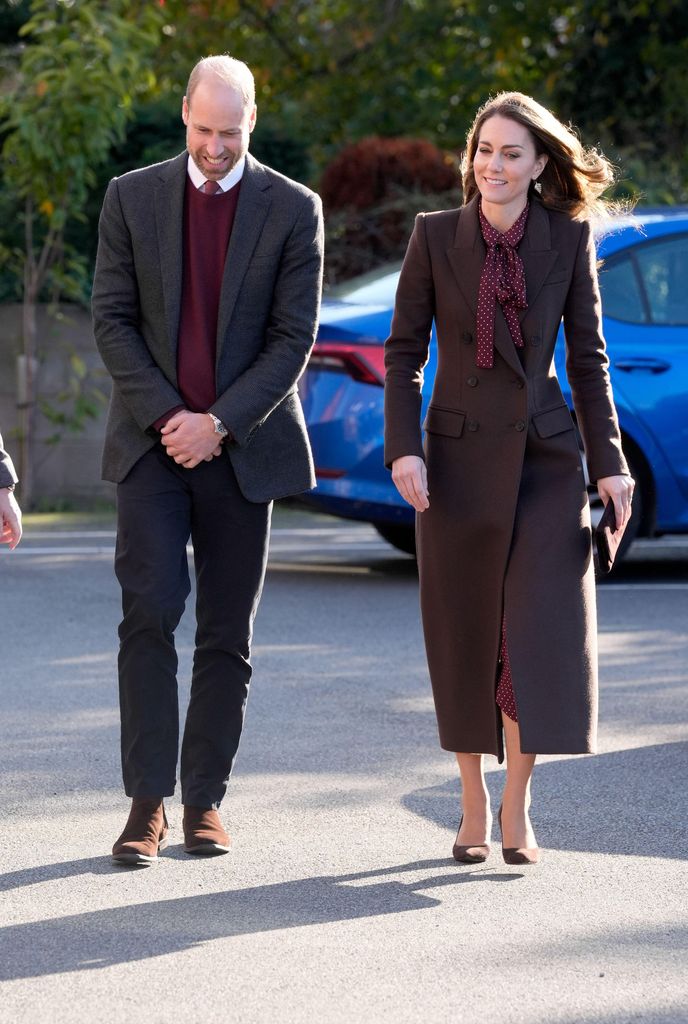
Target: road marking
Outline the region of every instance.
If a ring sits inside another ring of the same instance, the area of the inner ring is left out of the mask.
[[[359,532],[363,535],[369,534],[371,538],[379,537],[374,529],[366,524],[357,524],[349,526],[317,527],[272,527],[271,535],[292,536],[311,536],[315,535],[328,536],[354,531]],[[116,538],[116,530],[54,531],[40,531],[26,530],[24,534],[24,540],[46,540],[96,538]]]
[[[272,571],[330,574],[359,575],[371,575],[385,571],[378,566],[372,567],[367,566],[343,565],[336,562],[316,561],[318,562],[285,561],[284,557],[288,552],[284,550],[273,552],[281,556],[280,561],[270,556],[268,568]],[[40,556],[113,556],[115,547],[77,546],[32,547],[27,545],[11,552],[7,549],[0,550],[0,557]],[[613,591],[627,590],[636,592],[640,590],[661,591],[688,591],[688,582],[647,582],[640,581],[624,583],[603,583],[597,587],[598,594]],[[339,551],[360,549],[360,545],[351,543],[343,543],[337,546]],[[394,558],[395,552],[382,542],[379,547]],[[186,549],[189,556],[193,558],[193,548],[189,544]],[[303,552],[303,554],[313,554],[313,549]]]
[[[309,563],[268,561],[268,571],[281,571],[293,573],[331,574],[354,575],[371,575],[380,571],[364,566],[341,565],[336,563]]]
[[[23,545],[11,552],[7,550],[0,550],[0,555],[16,557],[21,556],[61,554],[112,554],[115,550],[115,546],[39,546]],[[331,551],[331,548],[320,545],[309,547],[293,547],[287,546],[273,546],[271,550],[282,555],[288,555],[291,550],[304,554],[313,554],[313,552]],[[337,545],[336,550],[341,553],[346,552],[364,551],[361,544],[350,542],[344,542]],[[382,543],[378,550],[394,558],[395,552]],[[193,554],[193,545],[188,545],[186,549],[188,554]],[[369,556],[372,552],[367,548],[364,553]],[[398,557],[404,557],[399,552]]]
[[[636,591],[640,589],[661,590],[683,590],[688,589],[688,583],[658,583],[637,581],[637,583],[613,583],[598,585],[598,593],[608,590],[631,590]]]
[[[57,547],[32,547],[28,545],[24,545],[19,547],[13,551],[0,551],[0,556],[10,556],[13,558],[21,556],[41,555],[102,554],[112,554],[114,547],[94,547],[88,547],[84,546],[78,547],[61,546]]]
[[[116,538],[116,531],[97,531],[93,530],[81,531],[38,531],[26,530],[23,536],[25,541],[38,540],[75,539],[92,538]]]

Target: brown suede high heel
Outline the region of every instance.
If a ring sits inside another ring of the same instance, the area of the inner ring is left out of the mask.
[[[452,851],[454,859],[459,863],[474,864],[485,862],[490,852],[490,848],[489,844],[461,845],[455,842]],[[457,840],[463,820],[462,814],[457,833]]]
[[[539,861],[540,855],[540,851],[538,847],[532,848],[505,848],[503,844],[503,837],[501,817],[502,809],[501,804],[497,815],[502,841],[502,853],[505,863],[511,865],[536,865]]]

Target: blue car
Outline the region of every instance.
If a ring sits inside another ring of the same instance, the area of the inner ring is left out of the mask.
[[[610,361],[610,372],[625,450],[636,484],[633,516],[623,543],[626,550],[634,537],[688,532],[688,209],[684,208],[639,211],[632,219],[621,220],[598,244],[604,327]],[[318,487],[305,498],[310,505],[333,515],[370,522],[386,540],[405,552],[414,553],[414,513],[397,492],[383,462],[383,344],[389,332],[400,265],[390,265],[331,290],[323,303],[318,339],[300,386],[315,458]],[[566,379],[564,337],[561,329],[555,351],[555,365],[567,403],[573,404]],[[423,412],[430,398],[437,364],[434,331],[423,389]]]

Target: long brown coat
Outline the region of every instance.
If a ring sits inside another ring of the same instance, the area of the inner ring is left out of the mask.
[[[608,375],[591,227],[533,201],[519,254],[524,264],[528,307],[520,316],[525,347],[518,353],[497,303],[494,367],[486,370],[476,367],[476,314],[479,283],[486,251],[479,225],[477,200],[458,210],[418,216],[401,273],[391,331],[387,346],[385,461],[389,467],[398,456],[419,455],[427,461],[430,508],[416,517],[423,627],[442,747],[454,751],[503,754],[501,726],[495,699],[501,620],[504,613],[523,753],[582,753],[594,751],[597,713],[596,611],[589,508],[574,428],[553,367],[553,349],[563,316],[567,343],[567,370],[591,479],[627,472]],[[420,425],[422,368],[426,361],[433,317],[438,339],[438,367],[422,439]]]

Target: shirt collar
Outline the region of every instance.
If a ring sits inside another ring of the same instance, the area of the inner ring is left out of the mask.
[[[244,156],[240,160],[224,178],[219,180],[218,183],[223,192],[228,191],[240,181],[244,172],[246,161]],[[187,165],[188,175],[196,189],[202,189],[206,179],[189,154]]]

